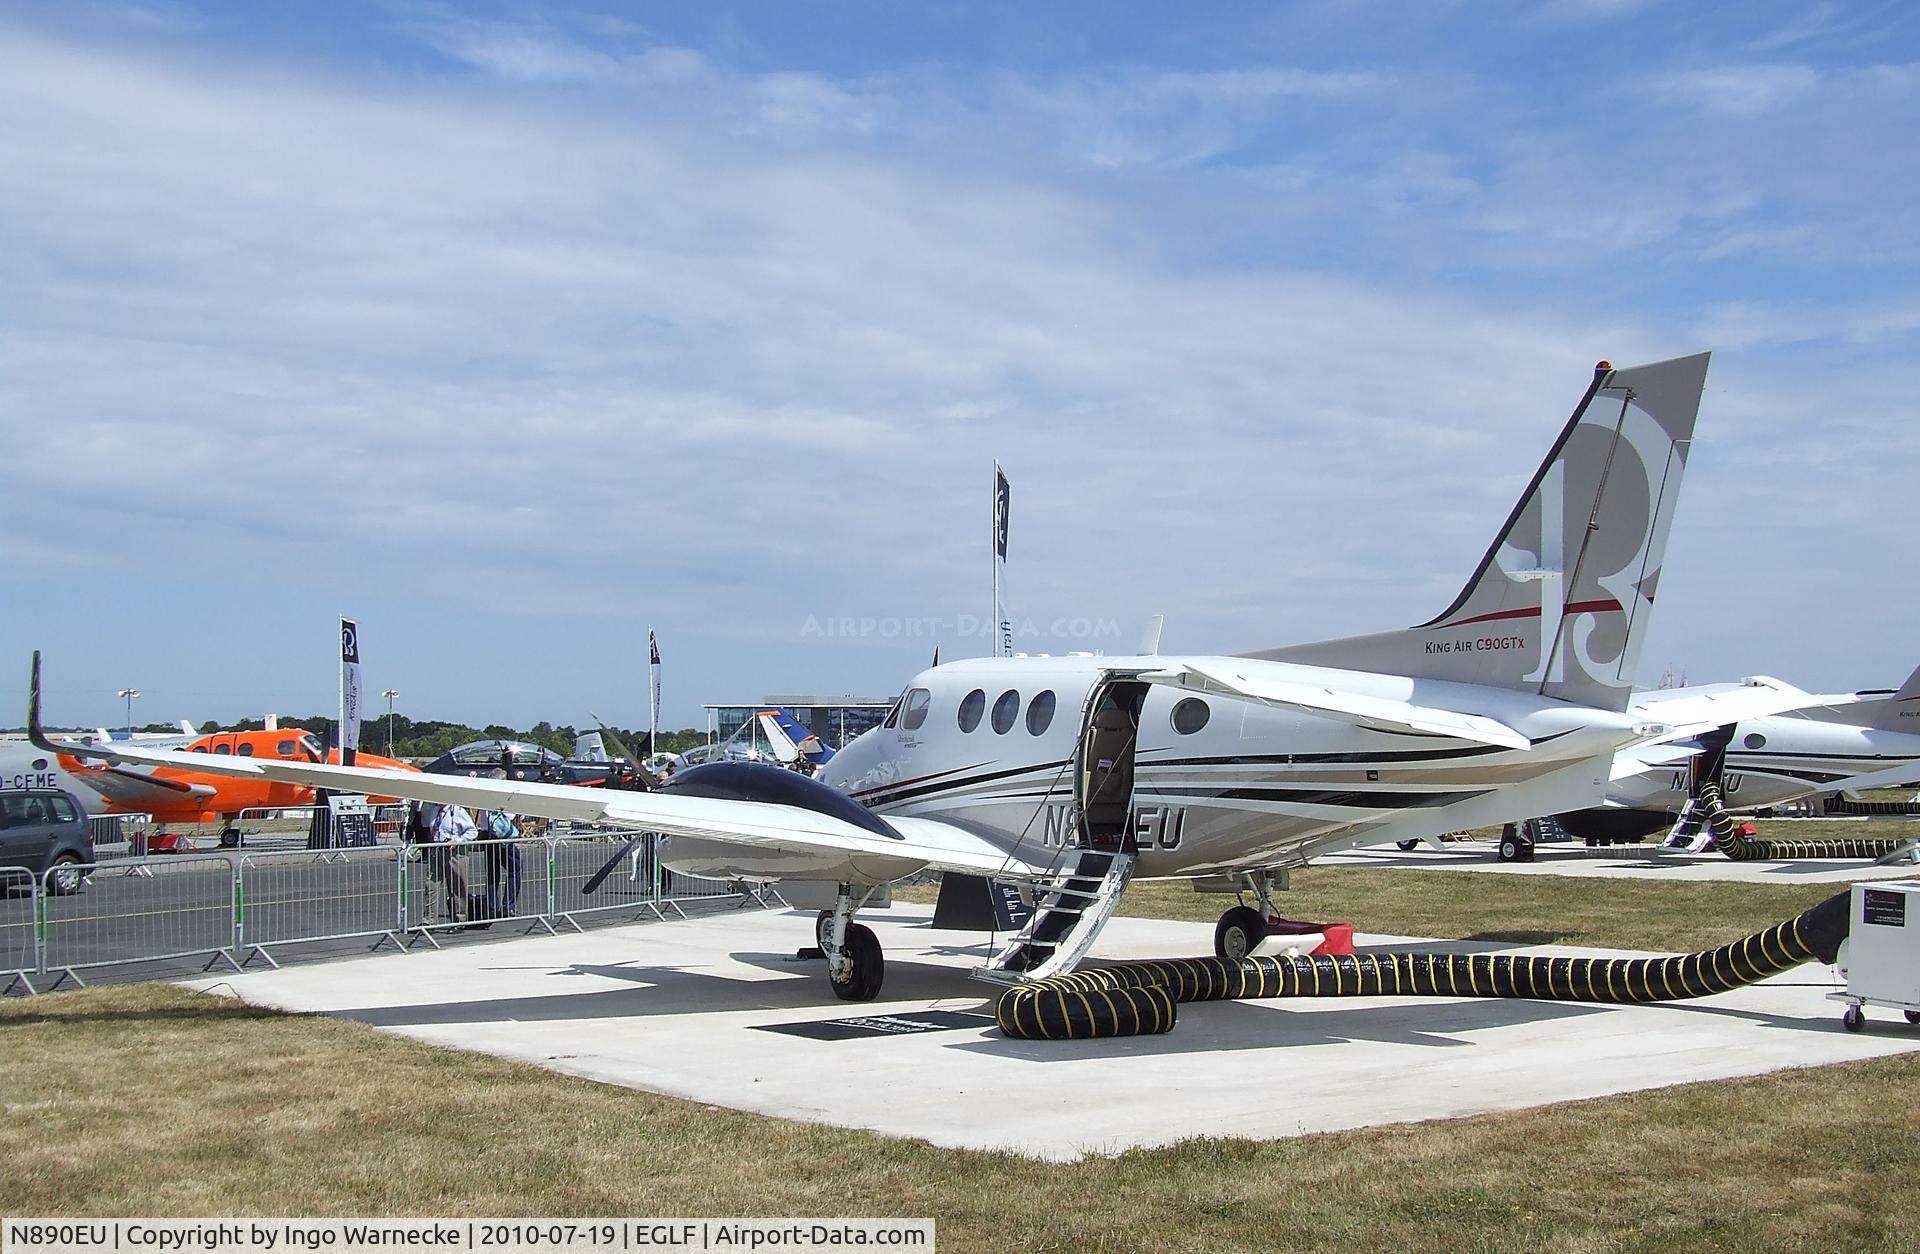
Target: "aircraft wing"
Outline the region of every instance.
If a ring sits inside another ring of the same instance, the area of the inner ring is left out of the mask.
[[[989,876],[1043,874],[1047,868],[1031,865],[961,827],[935,819],[903,818],[885,821],[896,835],[883,834],[830,814],[780,803],[676,794],[672,791],[635,792],[578,786],[288,761],[186,754],[115,744],[90,750],[116,760],[425,801],[580,822],[618,822],[660,833],[754,846],[768,846],[917,861],[936,868]]]
[[[1668,741],[1637,746],[1621,751],[1615,755],[1610,772],[1610,781],[1616,781],[1656,771],[1668,771],[1688,765],[1692,758],[1702,751],[1697,745]]]
[[[1348,692],[1302,683],[1264,672],[1259,660],[1223,660],[1202,665],[1184,661],[1175,669],[1140,672],[1139,679],[1195,691],[1217,693],[1339,720],[1374,729],[1444,736],[1512,749],[1528,750],[1532,741],[1513,728],[1486,716]]]
[[[1696,735],[1744,720],[1830,704],[1833,698],[1816,696],[1777,679],[1761,676],[1734,683],[1703,686],[1666,693],[1658,690],[1636,695],[1627,713],[1643,723],[1658,724],[1660,729],[1640,743],[1659,743]]]
[[[156,777],[141,772],[113,767],[90,767],[78,762],[68,765],[69,759],[63,753],[62,764],[71,776],[99,794],[111,804],[135,810],[179,804],[184,796],[204,801],[218,791],[210,785]]]
[[[1878,771],[1860,774],[1820,786],[1822,792],[1834,790],[1853,791],[1877,788],[1899,787],[1914,784],[1920,784],[1920,761],[1911,761]]]

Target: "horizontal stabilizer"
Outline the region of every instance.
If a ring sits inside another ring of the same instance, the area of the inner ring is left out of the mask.
[[[1827,705],[1833,699],[1816,696],[1777,679],[1760,675],[1734,683],[1637,693],[1627,712],[1646,726],[1644,743],[1664,742],[1698,734],[1745,720]]]
[[[1347,722],[1376,730],[1445,736],[1509,749],[1528,750],[1532,742],[1515,729],[1486,716],[1354,693],[1303,683],[1269,672],[1266,665],[1256,660],[1226,659],[1205,664],[1183,662],[1178,668],[1141,673],[1143,680],[1196,691],[1221,694]]]

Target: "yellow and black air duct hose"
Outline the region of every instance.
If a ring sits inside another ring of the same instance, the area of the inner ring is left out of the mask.
[[[1700,790],[1699,802],[1705,811],[1716,846],[1726,857],[1735,861],[1805,858],[1878,858],[1899,850],[1911,838],[1850,838],[1787,840],[1770,840],[1744,835],[1725,805],[1717,784],[1708,784]]]
[[[1790,920],[1711,951],[1659,958],[1599,958],[1394,952],[1335,956],[1249,957],[1238,962],[1209,958],[1133,962],[1095,968],[1015,986],[1000,996],[995,1015],[1004,1034],[1023,1039],[1080,1039],[1162,1033],[1172,1029],[1181,1002],[1291,997],[1392,996],[1492,997],[1606,1003],[1657,1002],[1707,996],[1752,983],[1809,961],[1833,962],[1849,929],[1849,894],[1843,892]]]

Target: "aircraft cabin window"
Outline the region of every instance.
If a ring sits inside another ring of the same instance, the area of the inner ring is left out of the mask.
[[[230,755],[232,751],[231,746],[222,744],[215,747],[213,752],[217,755]]]
[[[240,746],[238,752],[240,756],[245,756],[249,757],[254,756],[255,750],[255,746],[250,743],[245,743]]]
[[[32,763],[32,770],[36,772],[44,771],[48,769],[49,763],[47,759],[43,758],[35,758]]]
[[[1758,733],[1751,733],[1744,737],[1743,744],[1747,749],[1756,750],[1763,748],[1767,742],[1765,735]]]
[[[1036,736],[1043,734],[1049,727],[1054,715],[1056,703],[1055,693],[1051,690],[1045,690],[1036,695],[1028,707],[1026,722],[1029,733]]]
[[[985,695],[982,689],[973,689],[961,702],[958,711],[958,722],[959,730],[964,733],[971,733],[978,727],[985,709]]]
[[[1017,690],[1007,690],[996,701],[993,708],[991,723],[993,730],[996,734],[1006,734],[1012,727],[1020,705],[1020,696]]]
[[[291,740],[282,740],[277,743],[276,748],[276,755],[283,758],[293,757],[294,753],[294,742]]]
[[[1174,730],[1181,735],[1190,735],[1198,732],[1206,726],[1210,718],[1210,707],[1203,699],[1189,697],[1178,702],[1173,709],[1171,719]]]
[[[901,729],[910,731],[917,730],[924,724],[930,708],[931,696],[929,689],[915,688],[906,694],[901,724]]]
[[[201,753],[205,753],[209,751],[203,746],[193,746],[190,752]]]

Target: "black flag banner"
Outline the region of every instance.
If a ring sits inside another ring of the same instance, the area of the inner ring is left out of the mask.
[[[361,695],[360,686],[360,651],[356,622],[342,617],[340,623],[341,656],[339,741],[342,765],[352,765],[356,756],[360,724]]]
[[[996,463],[995,546],[997,559],[1004,561],[1007,555],[1008,545],[1008,517],[1010,502],[1010,484],[1004,473]]]

